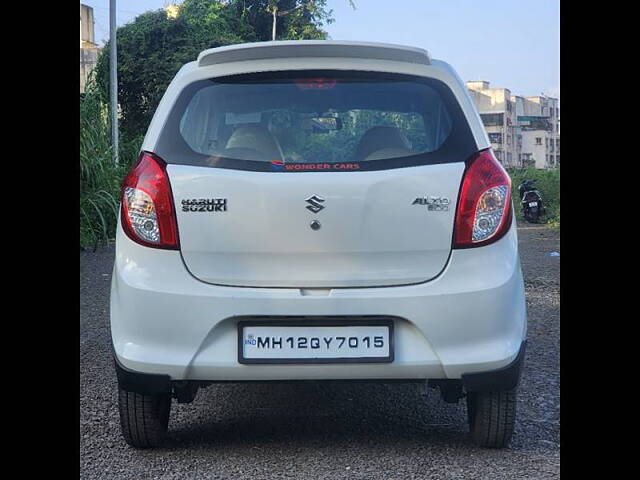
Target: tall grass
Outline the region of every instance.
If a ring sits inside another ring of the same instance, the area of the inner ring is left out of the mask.
[[[517,214],[520,220],[522,217],[522,207],[519,196],[518,187],[524,180],[536,180],[535,186],[540,192],[547,213],[546,220],[549,225],[556,227],[560,226],[560,169],[545,170],[531,169],[507,169],[512,181],[512,196]]]
[[[141,137],[130,140],[124,139],[120,149],[120,165],[116,166],[112,159],[111,135],[109,123],[108,110],[95,85],[94,80],[90,78],[84,95],[80,98],[80,248],[94,247],[101,243],[105,243],[114,237],[118,210],[121,181],[128,168],[137,156],[141,143]]]

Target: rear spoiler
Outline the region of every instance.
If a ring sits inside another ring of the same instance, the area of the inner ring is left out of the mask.
[[[428,52],[424,49],[383,43],[357,42],[317,40],[309,40],[305,41],[279,41],[248,43],[221,47],[205,50],[198,55],[198,66],[201,67],[232,62],[271,59],[310,57],[331,57],[397,61],[427,65],[431,65],[431,59]]]

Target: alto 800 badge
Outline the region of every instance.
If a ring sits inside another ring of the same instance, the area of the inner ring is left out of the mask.
[[[438,196],[425,196],[423,197],[418,197],[413,201],[413,205],[426,205],[429,211],[448,211],[449,209],[450,202],[449,198]]]

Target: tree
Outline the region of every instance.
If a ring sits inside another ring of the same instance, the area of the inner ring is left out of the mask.
[[[316,24],[325,21],[331,24],[330,12],[325,12],[326,0],[306,0],[301,1],[273,0],[268,0],[267,11],[272,16],[271,40],[277,40],[277,26],[279,17],[284,28],[284,34],[287,39],[318,38],[325,38],[327,34],[318,28]]]
[[[331,11],[326,9],[326,0],[235,0],[229,3],[252,27],[259,41],[272,40],[273,14],[275,8],[278,36],[278,40],[293,39],[326,39],[326,32],[322,30],[322,25],[332,23]]]
[[[186,0],[179,6],[177,15],[168,16],[165,10],[150,11],[140,15],[132,22],[118,28],[118,98],[121,110],[121,130],[124,137],[131,138],[144,133],[166,88],[181,66],[196,59],[201,51],[209,48],[238,43],[271,40],[272,18],[268,10],[271,0]],[[278,0],[278,6],[283,10],[294,10],[291,14],[278,18],[278,39],[324,39],[327,35],[321,26],[332,22],[331,12],[326,9],[326,0]],[[109,44],[107,43],[99,56],[96,68],[96,78],[105,102],[108,97],[109,79]]]

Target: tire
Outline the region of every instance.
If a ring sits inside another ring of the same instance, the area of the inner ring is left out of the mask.
[[[130,445],[137,448],[150,448],[160,446],[166,436],[168,425],[171,403],[170,394],[144,395],[119,388],[119,407],[121,430],[125,441]]]
[[[485,448],[504,448],[508,446],[514,430],[516,411],[516,400],[517,388],[511,390],[491,392],[472,392],[467,394],[467,406],[469,427],[474,442],[477,446]]]

